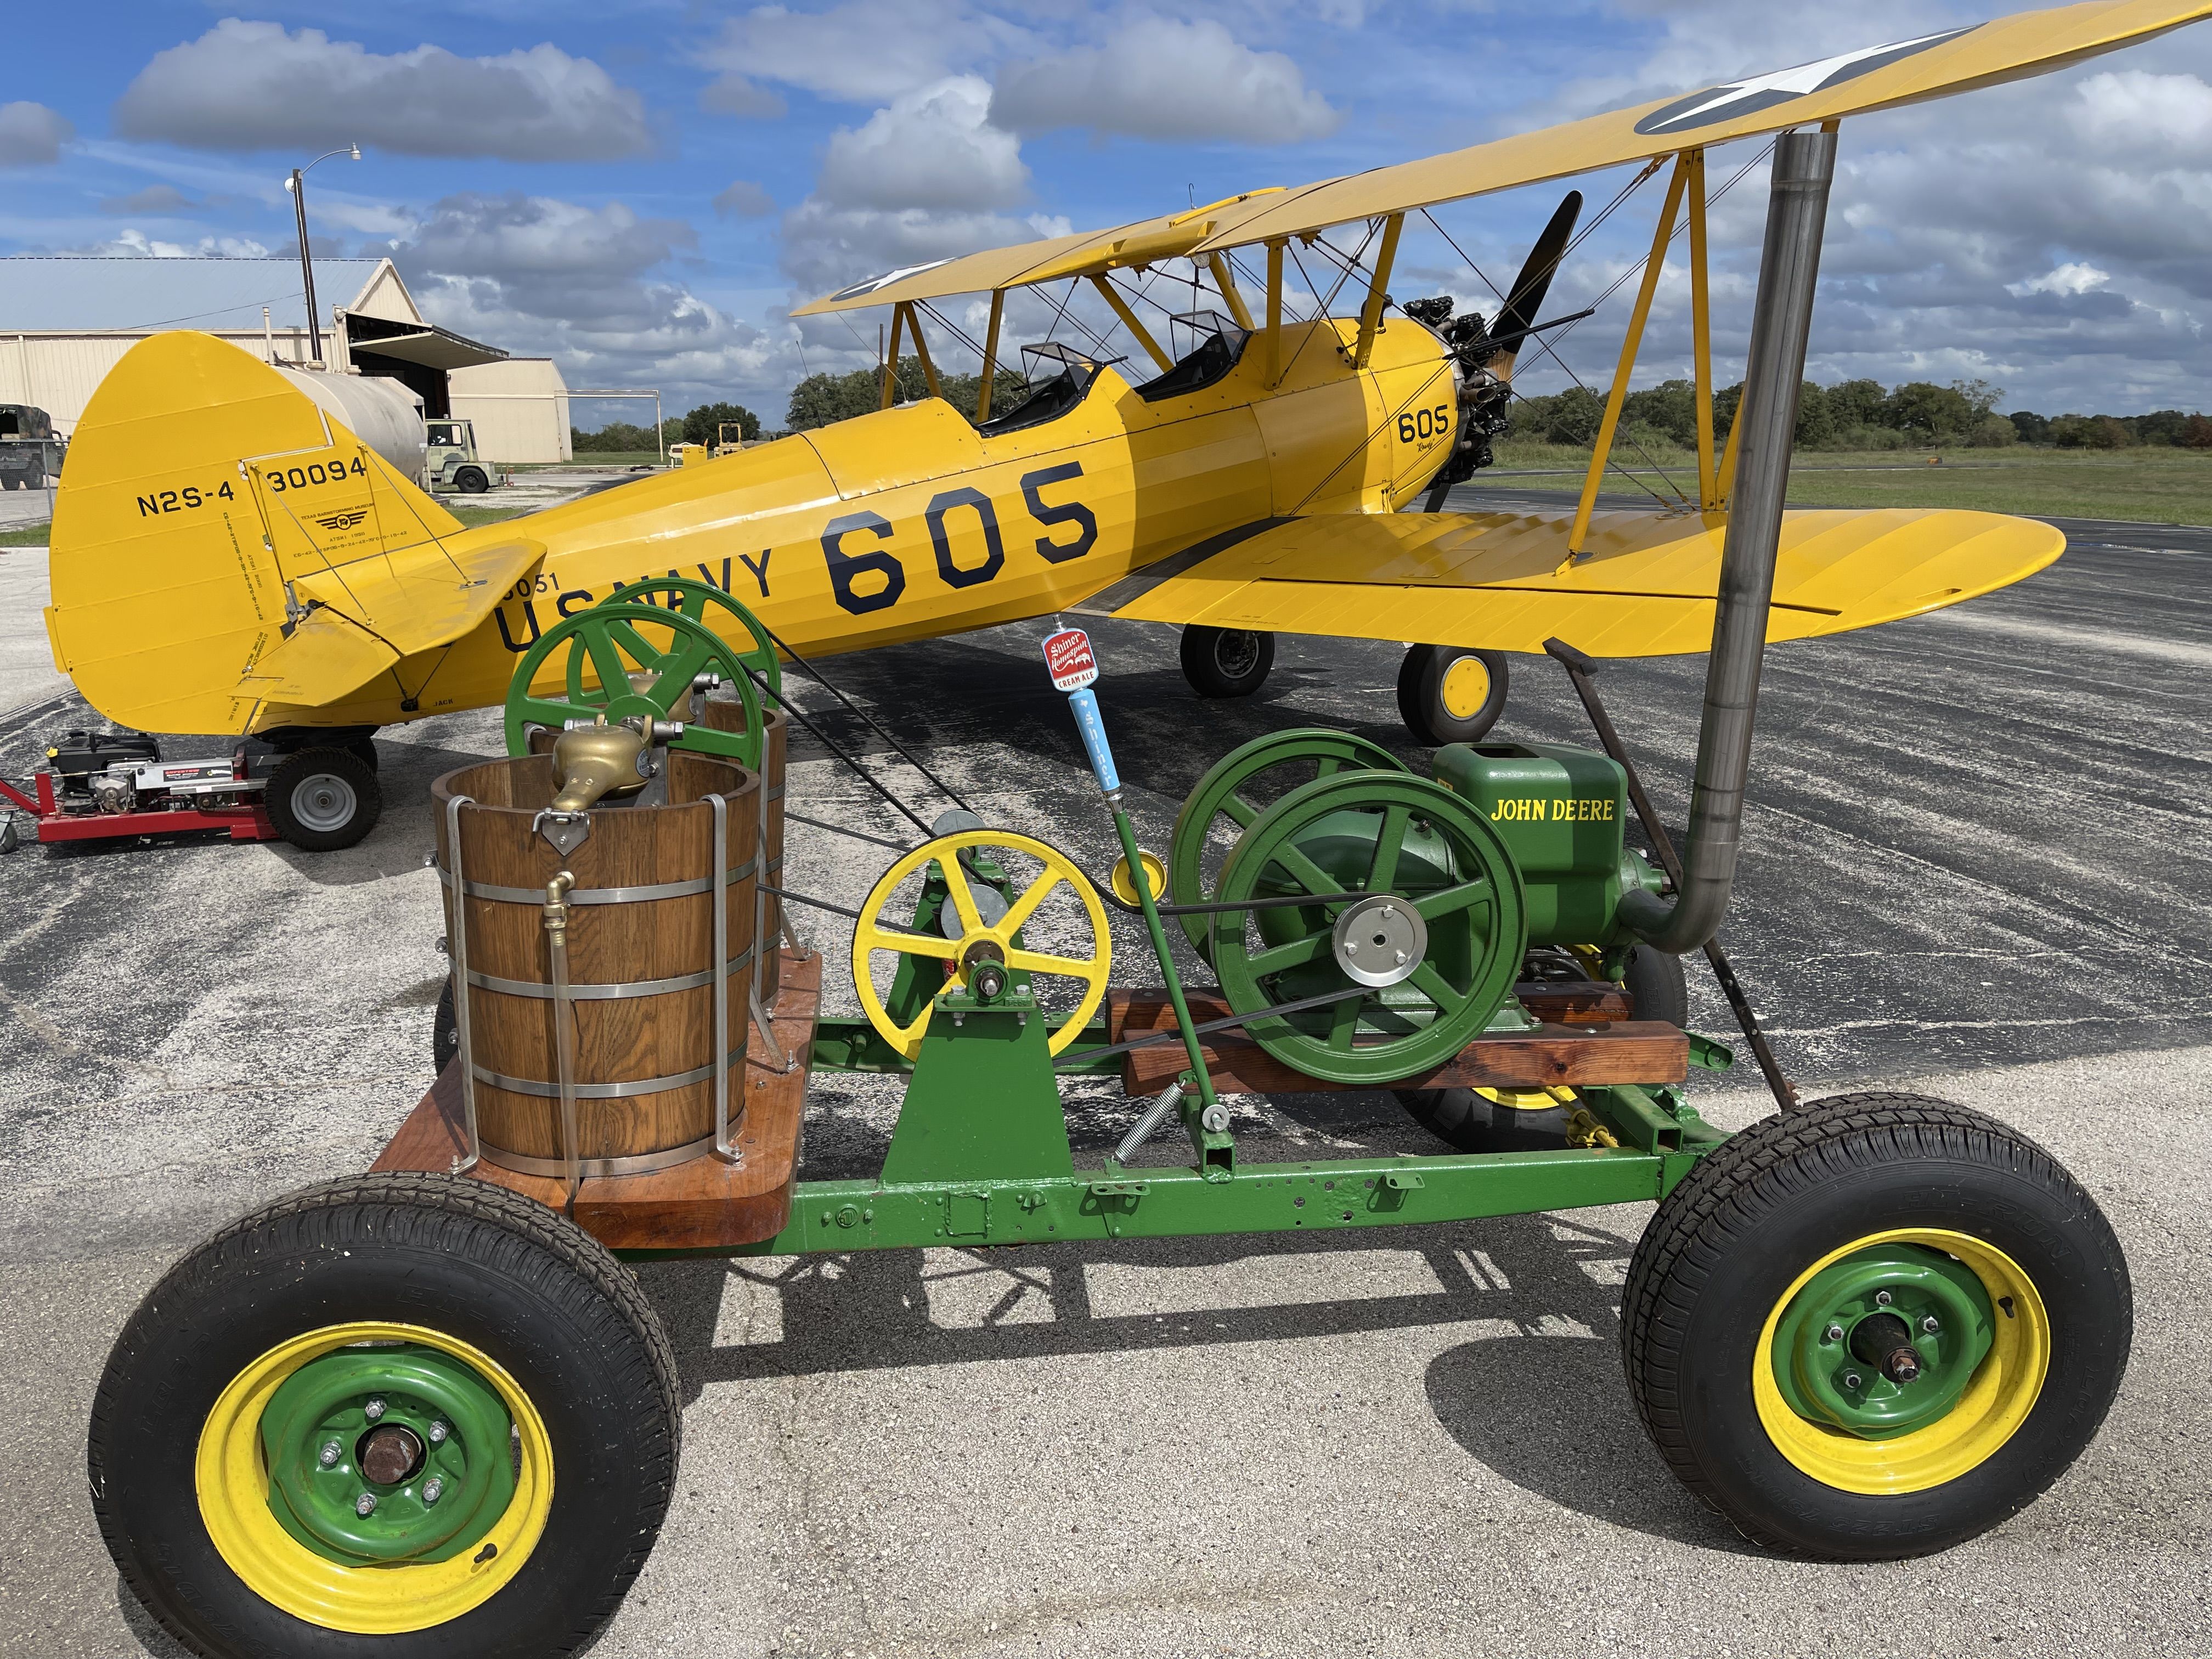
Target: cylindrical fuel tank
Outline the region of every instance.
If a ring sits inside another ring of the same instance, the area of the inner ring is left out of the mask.
[[[398,380],[388,377],[324,373],[275,365],[276,372],[360,439],[411,483],[420,483],[426,462],[426,431],[422,398]]]
[[[784,888],[785,804],[789,719],[782,708],[768,708],[763,696],[763,794],[761,798],[763,881],[770,887]],[[763,1008],[770,1006],[780,987],[781,965],[782,901],[775,892],[763,895],[758,981]],[[726,688],[703,699],[703,723],[716,730],[743,731],[744,708],[733,692]]]
[[[505,1168],[556,1176],[566,1172],[556,1024],[564,1005],[572,1020],[578,1157],[583,1175],[642,1174],[707,1152],[714,1140],[717,1067],[726,1079],[726,1121],[733,1133],[741,1107],[754,933],[759,820],[757,775],[726,760],[667,750],[668,805],[604,805],[588,813],[589,835],[565,857],[532,826],[555,793],[550,756],[493,761],[449,772],[435,782],[438,854],[458,994],[467,997],[465,1026],[482,1157]],[[564,868],[574,878],[566,898],[567,1001],[556,997],[545,888]],[[716,797],[722,803],[723,965],[715,965]],[[726,1012],[721,1054],[716,1054],[715,996],[719,979]]]

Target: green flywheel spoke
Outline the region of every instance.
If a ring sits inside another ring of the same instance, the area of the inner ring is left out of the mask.
[[[1432,963],[1424,962],[1411,976],[1409,982],[1426,994],[1441,1012],[1449,1013],[1467,1001],[1467,994],[1450,985]]]
[[[1291,941],[1247,956],[1244,964],[1256,978],[1265,978],[1321,959],[1329,953],[1331,940],[1329,931],[1324,929]]]
[[[1413,908],[1426,922],[1433,923],[1449,915],[1474,910],[1492,902],[1495,891],[1488,881],[1479,878],[1438,891],[1421,896],[1413,901]]]
[[[1395,805],[1386,810],[1377,836],[1374,854],[1365,884],[1365,890],[1372,894],[1389,891],[1395,884],[1411,815],[1410,808]]]
[[[1279,867],[1308,893],[1316,896],[1333,895],[1345,890],[1341,884],[1301,850],[1295,848],[1286,848],[1278,852],[1274,863]]]
[[[1350,1054],[1363,1009],[1364,998],[1346,997],[1336,1004],[1332,1014],[1331,1027],[1328,1041],[1331,1050],[1342,1054]]]
[[[1230,817],[1240,829],[1248,826],[1259,814],[1259,809],[1233,793],[1224,798],[1218,809],[1221,813]]]

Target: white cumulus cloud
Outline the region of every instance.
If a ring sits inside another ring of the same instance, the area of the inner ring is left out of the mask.
[[[2070,262],[2060,264],[2045,275],[2007,284],[2007,291],[2017,296],[2040,294],[2075,296],[2101,289],[2112,281],[2111,273],[2084,263]]]
[[[1100,46],[1079,47],[1057,56],[1009,64],[1000,70],[990,112],[994,124],[1024,135],[1072,126],[1152,139],[1286,143],[1324,137],[1335,131],[1341,118],[1320,94],[1308,88],[1296,63],[1281,52],[1255,51],[1237,41],[1222,23],[1207,18],[1190,23],[1148,16],[1128,22]]]
[[[1013,206],[1026,198],[1030,177],[1015,136],[989,124],[992,89],[981,77],[962,75],[900,95],[858,129],[840,129],[830,140],[817,190],[823,200],[838,206],[898,210],[912,208],[972,210]]]
[[[430,44],[395,54],[373,53],[358,43],[332,40],[320,30],[226,18],[198,40],[158,52],[124,92],[112,113],[120,136],[216,150],[327,148],[354,141],[414,155],[488,156],[513,161],[602,161],[642,155],[655,147],[641,100],[597,64],[546,43],[492,58],[466,58]]]
[[[795,11],[780,4],[760,5],[726,22],[718,40],[702,54],[702,61],[723,74],[702,96],[702,106],[721,112],[746,115],[781,112],[781,100],[759,89],[761,81],[787,84],[831,100],[866,104],[884,102],[1030,40],[1025,29],[994,15],[973,10],[960,0],[849,0],[818,12]]]

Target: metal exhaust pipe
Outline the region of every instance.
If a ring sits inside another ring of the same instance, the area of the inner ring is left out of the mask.
[[[1768,617],[1826,216],[1838,146],[1834,131],[1797,131],[1782,134],[1775,149],[1769,212],[1744,393],[1738,418],[1747,422],[1739,449],[1738,475],[1724,540],[1681,884],[1674,899],[1665,901],[1636,888],[1623,895],[1622,921],[1655,948],[1677,955],[1699,948],[1717,933],[1732,890]]]

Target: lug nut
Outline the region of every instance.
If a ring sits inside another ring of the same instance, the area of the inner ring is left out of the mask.
[[[364,1406],[364,1415],[369,1421],[374,1422],[380,1419],[386,1411],[386,1402],[380,1398],[371,1398]]]
[[[1933,1334],[1940,1329],[1940,1322],[1935,1315],[1929,1315],[1923,1319],[1921,1327],[1924,1334]]]
[[[321,1467],[326,1468],[331,1468],[339,1461],[343,1449],[340,1442],[334,1439],[325,1442],[319,1453],[319,1461]]]
[[[355,1506],[357,1516],[365,1517],[372,1514],[378,1505],[378,1500],[374,1493],[364,1492],[357,1498]]]
[[[429,1425],[427,1431],[427,1437],[430,1443],[434,1445],[442,1443],[449,1432],[448,1426],[440,1419]]]
[[[1892,1292],[1885,1289],[1877,1291],[1874,1298],[1877,1306],[1888,1307],[1893,1300]]]
[[[1843,1378],[1844,1385],[1848,1389],[1855,1390],[1861,1387],[1863,1379],[1859,1373],[1855,1371],[1845,1373]]]
[[[1826,1341],[1837,1342],[1842,1340],[1844,1334],[1844,1328],[1839,1324],[1832,1323],[1827,1327],[1824,1334]]]
[[[443,1489],[441,1479],[434,1477],[424,1484],[422,1489],[422,1499],[425,1504],[434,1504],[441,1497]]]

